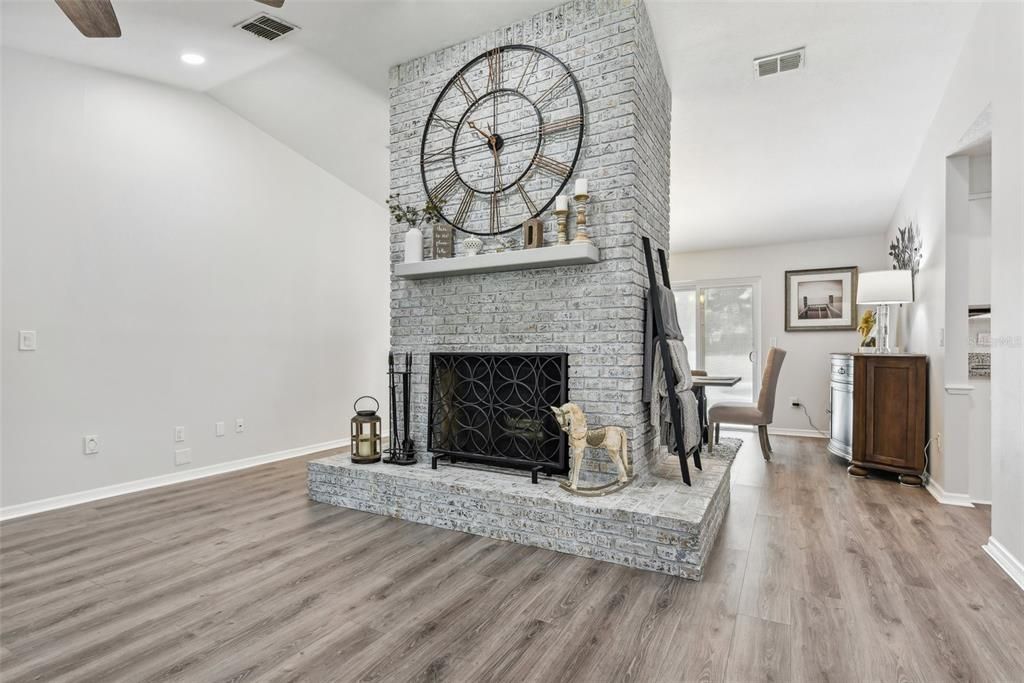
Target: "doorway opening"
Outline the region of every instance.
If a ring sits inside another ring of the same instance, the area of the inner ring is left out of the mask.
[[[965,505],[990,503],[992,487],[991,444],[992,420],[990,374],[990,349],[991,317],[999,311],[991,311],[992,159],[991,111],[986,110],[970,128],[957,151],[946,159],[945,278],[944,391],[940,431],[944,431],[941,467],[938,472],[949,491],[951,482],[966,483],[966,494],[960,493]]]

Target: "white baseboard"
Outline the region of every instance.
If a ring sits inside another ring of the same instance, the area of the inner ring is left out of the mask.
[[[948,493],[932,478],[928,477],[927,482],[925,486],[929,493],[941,504],[956,506],[973,508],[974,506],[970,495],[966,494]]]
[[[985,545],[982,546],[985,551],[1023,591],[1024,589],[1024,564],[1020,560],[1016,558],[1000,543],[994,537],[990,537]]]
[[[285,450],[167,474],[88,490],[0,508],[0,520],[6,520],[108,498],[249,468],[281,460],[308,455],[321,451],[350,445],[350,438],[347,438]]]
[[[812,429],[779,428],[769,426],[769,435],[791,436],[824,439],[828,439],[828,436]]]
[[[780,428],[769,426],[769,435],[805,437],[824,439],[828,439],[828,436],[811,429],[802,429]],[[756,433],[756,428],[751,426],[735,425],[722,424],[721,432],[749,432]]]

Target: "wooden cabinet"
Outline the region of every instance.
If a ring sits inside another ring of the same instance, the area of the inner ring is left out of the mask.
[[[920,485],[925,463],[927,388],[927,356],[918,354],[854,354],[853,425],[853,453],[848,472],[854,476],[866,476],[870,468],[900,473],[900,482],[909,485]]]

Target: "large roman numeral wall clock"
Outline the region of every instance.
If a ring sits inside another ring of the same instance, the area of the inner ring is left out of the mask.
[[[509,45],[490,50],[464,65],[443,88],[432,107],[424,129],[421,146],[421,174],[426,193],[439,207],[443,219],[457,229],[475,235],[491,235],[509,232],[521,227],[523,222],[544,212],[565,187],[579,159],[584,133],[584,102],[579,82],[563,61],[541,48],[523,45]]]

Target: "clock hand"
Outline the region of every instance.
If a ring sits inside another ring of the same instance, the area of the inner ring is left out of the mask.
[[[494,191],[500,191],[503,186],[503,177],[500,158],[500,154],[498,150],[492,149],[495,165],[494,169],[495,177],[495,182]]]
[[[540,134],[537,130],[532,130],[508,136],[503,136],[502,140],[506,143],[512,140],[528,136]],[[453,151],[457,153],[478,147],[478,143],[469,143],[456,147]],[[491,149],[490,138],[488,138],[486,145],[488,149]]]
[[[469,127],[478,133],[486,139],[487,139],[489,144],[493,144],[494,136],[489,133],[486,133],[481,129],[470,119],[468,122]]]

